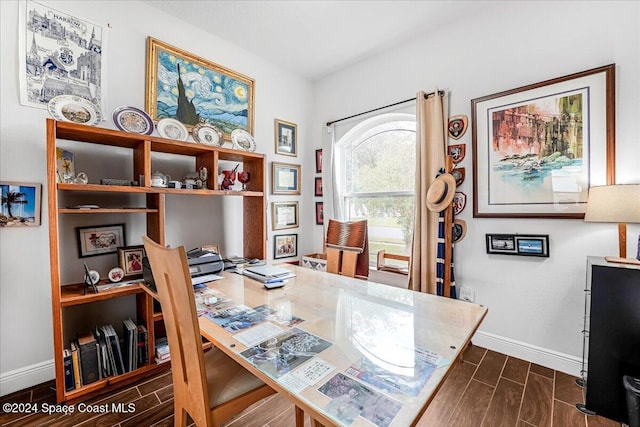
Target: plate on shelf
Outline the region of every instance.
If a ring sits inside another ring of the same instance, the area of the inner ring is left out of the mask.
[[[109,281],[113,283],[120,282],[124,277],[124,271],[122,268],[118,267],[114,267],[109,271],[108,275]]]
[[[242,129],[235,129],[231,134],[231,139],[233,144],[232,148],[238,150],[253,152],[256,150],[256,145],[254,140],[252,136],[246,131]]]
[[[192,131],[192,135],[196,143],[200,143],[205,145],[216,146],[221,146],[223,142],[223,135],[221,131],[216,127],[207,123],[199,123],[193,127]]]
[[[189,134],[186,128],[182,123],[175,119],[171,118],[165,118],[158,121],[156,127],[161,137],[166,138],[182,141],[186,141],[189,135]]]
[[[153,132],[154,126],[152,119],[145,111],[131,106],[120,106],[113,111],[112,118],[114,123],[117,128],[123,131],[140,134],[149,135]]]
[[[48,104],[48,111],[53,118],[59,121],[63,121],[94,126],[100,123],[102,119],[102,114],[100,108],[89,100],[73,95],[60,95],[51,99]]]

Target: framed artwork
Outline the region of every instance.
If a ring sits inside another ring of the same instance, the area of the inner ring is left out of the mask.
[[[472,100],[474,199],[473,217],[550,218],[583,218],[586,207],[588,189],[595,185],[613,184],[615,179],[615,64],[605,66],[490,95]]]
[[[285,235],[274,235],[274,259],[293,257],[297,257],[297,242],[298,234],[287,234]]]
[[[143,270],[142,259],[146,256],[143,244],[138,246],[121,247],[117,248],[120,267],[124,272],[124,277],[133,278],[142,277]]]
[[[300,165],[272,162],[272,194],[287,194],[300,195],[301,167]]]
[[[40,226],[41,222],[41,195],[42,185],[38,183],[12,182],[4,181],[0,181],[1,202],[0,219],[0,227]]]
[[[292,156],[297,156],[297,125],[293,123],[277,119],[275,119],[275,153]]]
[[[272,229],[275,230],[299,227],[298,217],[299,219],[298,208],[299,205],[297,201],[295,202],[272,202]]]
[[[488,254],[493,254],[516,255],[526,256],[549,257],[549,235],[543,235],[497,234],[486,234],[486,250]]]
[[[193,126],[205,121],[223,131],[223,138],[229,141],[231,132],[236,129],[241,129],[253,135],[254,93],[254,80],[241,74],[148,36],[147,43],[147,62],[145,108],[155,122],[166,117],[176,119],[186,125],[190,131]]]
[[[316,225],[323,225],[324,223],[323,210],[323,202],[316,202],[316,214],[315,212],[316,220]]]
[[[322,173],[322,149],[317,149],[315,152],[316,156],[315,157],[315,161],[316,173]]]
[[[125,224],[115,224],[111,225],[86,227],[80,227],[76,228],[79,254],[80,258],[116,253],[119,247],[124,247],[125,243]]]
[[[317,197],[321,197],[323,196],[322,177],[316,177],[315,180],[314,191],[314,195]]]

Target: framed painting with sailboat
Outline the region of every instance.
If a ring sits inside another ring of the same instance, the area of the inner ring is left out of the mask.
[[[200,123],[209,123],[222,131],[224,140],[230,140],[231,131],[241,129],[253,135],[254,93],[254,83],[253,79],[148,36],[147,43],[146,99],[145,104],[146,110],[155,122],[164,118],[173,118],[181,122],[189,129]]]

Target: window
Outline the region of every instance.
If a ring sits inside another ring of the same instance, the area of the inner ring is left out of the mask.
[[[410,255],[414,215],[415,158],[416,124],[414,115],[394,113],[381,115],[367,119],[354,127],[338,140],[335,147],[335,173],[336,209],[342,213],[342,218],[347,221],[367,219],[370,257],[370,263],[375,264],[377,251],[383,249],[392,253]]]

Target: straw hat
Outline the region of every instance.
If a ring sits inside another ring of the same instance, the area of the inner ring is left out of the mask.
[[[467,229],[467,225],[465,220],[459,219],[455,219],[452,225],[452,239],[453,243],[457,243],[464,239]]]
[[[427,193],[427,199],[426,204],[428,209],[436,212],[440,212],[450,205],[454,197],[456,188],[456,180],[449,172],[438,176],[430,186]]]

